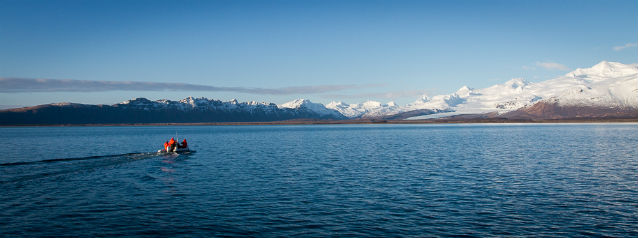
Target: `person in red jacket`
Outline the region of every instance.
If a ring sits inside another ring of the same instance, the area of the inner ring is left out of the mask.
[[[164,144],[164,150],[167,151],[168,151],[168,142],[167,140]]]
[[[187,147],[187,142],[185,138],[181,144],[181,148],[187,148],[188,146]]]
[[[176,142],[174,139],[175,138],[171,138],[169,142],[168,143],[169,147],[169,151],[172,151],[176,145],[175,146]]]

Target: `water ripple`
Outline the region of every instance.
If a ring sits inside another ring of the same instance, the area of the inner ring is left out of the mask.
[[[248,236],[253,237],[329,237],[334,236],[401,237],[484,237],[488,236],[525,237],[549,236],[555,237],[593,236],[634,237],[638,235],[638,176],[638,128],[632,124],[583,124],[579,125],[538,125],[328,126],[165,127],[132,127],[129,131],[107,127],[7,129],[0,134],[18,141],[29,139],[35,144],[20,153],[8,152],[0,162],[0,229],[0,236],[103,236],[170,237]],[[186,156],[163,156],[142,153],[95,156],[90,154],[110,154],[117,151],[101,145],[106,141],[131,141],[120,149],[126,152],[138,147],[150,152],[148,141],[161,141],[175,132],[189,136],[190,143],[199,153]],[[75,150],[63,153],[89,156],[62,156],[70,159],[43,158],[37,148],[48,148],[52,134],[76,139]]]

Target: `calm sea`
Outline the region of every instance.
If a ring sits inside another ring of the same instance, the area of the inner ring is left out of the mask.
[[[542,124],[372,125],[253,126],[63,127],[0,128],[0,236],[68,236],[199,237],[222,236],[290,237],[407,236],[415,237],[440,236],[596,236],[638,237],[638,124]],[[177,135],[178,139],[187,138],[195,154],[162,156],[155,153],[165,141]]]

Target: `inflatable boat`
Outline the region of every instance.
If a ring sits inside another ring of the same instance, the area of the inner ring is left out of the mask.
[[[188,147],[184,147],[172,146],[174,147],[169,147],[159,150],[158,149],[158,153],[184,153],[191,152],[191,151]]]

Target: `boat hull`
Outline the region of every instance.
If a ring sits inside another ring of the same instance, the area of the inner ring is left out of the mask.
[[[192,151],[187,147],[185,148],[180,148],[174,147],[176,148],[165,148],[167,149],[158,150],[158,153],[187,153]],[[168,149],[168,152],[167,150]]]

